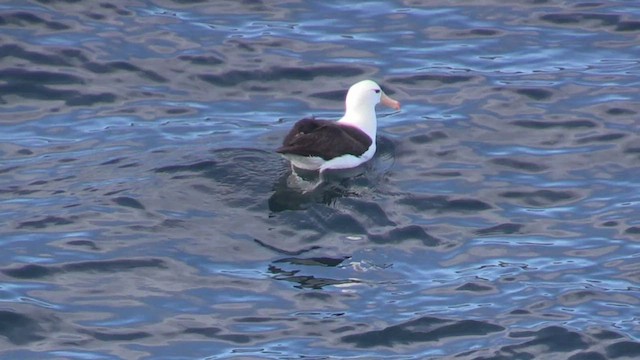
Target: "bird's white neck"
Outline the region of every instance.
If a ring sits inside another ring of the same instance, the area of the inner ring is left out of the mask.
[[[347,107],[345,114],[338,122],[355,126],[363,131],[375,142],[377,127],[377,120],[375,111],[375,107],[368,105],[370,106]]]

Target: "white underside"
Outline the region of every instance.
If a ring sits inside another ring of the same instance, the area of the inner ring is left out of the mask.
[[[318,170],[322,172],[328,169],[346,169],[356,167],[372,158],[376,151],[376,145],[374,141],[367,151],[360,156],[348,155],[343,155],[327,161],[319,157],[308,157],[290,154],[284,154],[283,156],[289,160],[295,167],[307,170]]]

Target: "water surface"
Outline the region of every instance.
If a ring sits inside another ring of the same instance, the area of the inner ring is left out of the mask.
[[[288,358],[499,359],[630,359],[640,357],[640,196],[638,128],[640,71],[640,8],[632,1],[496,1],[466,2],[432,1],[326,2],[268,1],[159,1],[93,2],[40,0],[0,2],[0,234],[0,357],[27,359],[284,359]],[[404,103],[400,112],[379,108],[378,155],[355,174],[336,174],[322,191],[303,194],[287,185],[290,166],[273,151],[295,120],[309,116],[340,118],[347,87],[367,77],[378,81],[389,95]]]

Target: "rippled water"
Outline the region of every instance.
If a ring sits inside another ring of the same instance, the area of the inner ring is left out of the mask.
[[[640,147],[638,139],[640,104],[640,6],[634,1],[322,1],[68,1],[42,0],[0,2],[0,215],[0,357],[10,359],[389,358],[396,359],[632,359],[640,357]],[[380,108],[379,150],[375,160],[356,173],[336,174],[321,192],[302,194],[287,186],[288,164],[273,152],[292,123],[306,115],[334,119],[341,115],[346,87],[367,77],[375,80],[404,105],[399,113]]]

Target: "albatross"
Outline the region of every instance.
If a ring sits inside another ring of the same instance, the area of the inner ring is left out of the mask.
[[[347,169],[356,167],[372,158],[376,151],[376,142],[377,122],[375,106],[380,103],[396,110],[400,110],[400,103],[386,95],[377,83],[371,80],[363,80],[351,86],[348,91],[345,102],[346,108],[344,116],[337,121],[321,120],[313,118],[306,118],[298,121],[284,138],[282,146],[275,150],[290,161],[294,172],[296,168],[319,171],[321,182],[323,172],[329,169]]]

